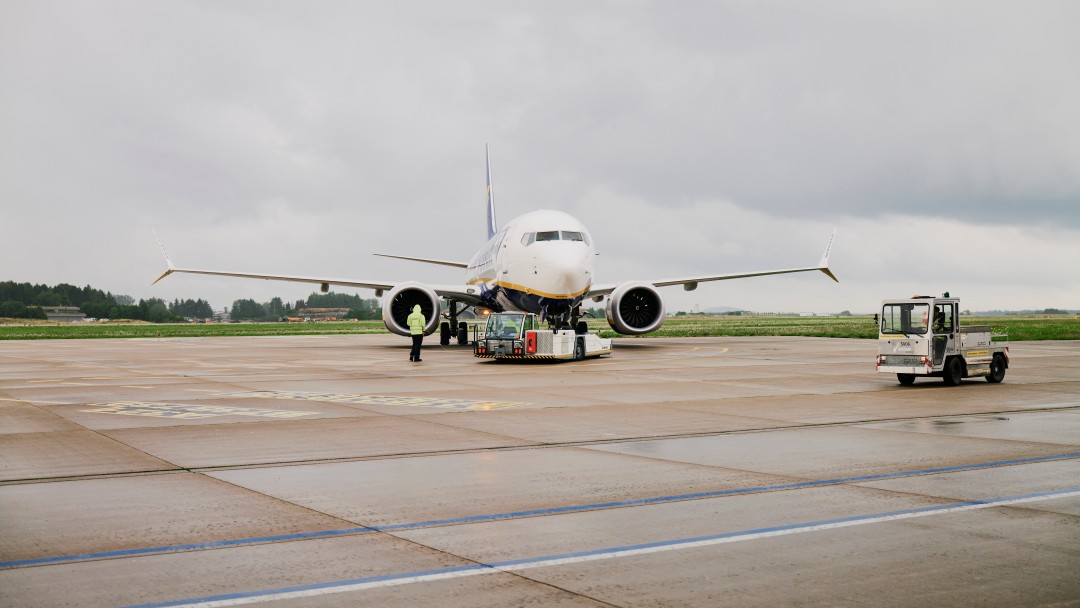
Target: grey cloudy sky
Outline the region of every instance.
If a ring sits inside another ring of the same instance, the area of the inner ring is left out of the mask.
[[[462,281],[460,270],[372,257],[376,251],[466,261],[484,240],[483,147],[490,143],[499,219],[546,207],[575,214],[589,226],[598,245],[597,280],[604,282],[814,265],[831,230],[839,228],[832,264],[842,284],[815,273],[704,284],[694,292],[665,288],[669,310],[726,305],[766,311],[872,311],[881,298],[949,290],[973,309],[1080,308],[1080,36],[1080,4],[1073,2],[272,2],[0,1],[0,280],[85,284],[136,297],[206,298],[218,309],[238,298],[305,298],[310,286],[182,275],[148,285],[165,267],[152,233],[155,227],[178,266],[380,280]]]

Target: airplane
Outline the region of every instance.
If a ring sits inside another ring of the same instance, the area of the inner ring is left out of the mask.
[[[836,232],[831,235],[818,265],[811,267],[598,284],[593,282],[593,260],[596,254],[593,236],[577,218],[558,210],[536,210],[514,218],[499,229],[496,219],[491,176],[490,156],[485,145],[487,226],[487,241],[468,263],[390,254],[373,255],[466,269],[464,284],[431,285],[413,281],[394,282],[181,268],[175,267],[158,238],[168,269],[154,281],[153,285],[173,273],[185,273],[318,284],[325,294],[331,285],[371,289],[383,300],[382,319],[389,332],[404,336],[411,335],[405,319],[418,304],[426,319],[425,336],[441,328],[441,344],[448,344],[453,332],[461,343],[466,343],[464,323],[458,324],[458,304],[484,312],[535,312],[554,329],[570,327],[584,333],[581,305],[586,299],[599,303],[606,299],[605,312],[609,326],[622,335],[640,335],[659,330],[665,319],[663,298],[657,288],[680,285],[687,291],[694,291],[700,283],[749,277],[819,271],[839,282],[829,267],[829,257]],[[448,301],[448,309],[444,314],[440,299]]]

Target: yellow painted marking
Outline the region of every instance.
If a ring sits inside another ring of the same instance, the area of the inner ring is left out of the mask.
[[[968,351],[967,356],[975,357],[976,356],[985,356],[989,354],[989,350],[981,350],[977,351]]]

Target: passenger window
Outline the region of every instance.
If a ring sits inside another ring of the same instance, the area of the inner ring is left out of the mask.
[[[556,241],[560,239],[559,231],[545,231],[543,232],[537,232],[536,235],[535,241],[539,242],[542,241]]]

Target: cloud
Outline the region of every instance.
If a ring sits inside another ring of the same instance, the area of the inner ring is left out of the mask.
[[[671,209],[601,189],[582,196],[575,211],[591,229],[599,251],[597,272],[598,282],[669,278],[816,266],[828,236],[836,229],[838,233],[829,264],[840,279],[839,285],[818,273],[751,278],[700,284],[694,293],[668,287],[662,292],[672,311],[723,305],[758,311],[818,312],[873,311],[880,299],[950,291],[974,310],[1005,309],[1077,308],[1080,275],[1069,271],[1070,260],[1080,259],[1080,230],[1064,227],[1024,228],[1009,226],[978,226],[939,216],[891,215],[879,218],[863,218],[840,215],[815,220],[751,210],[730,201],[697,201],[683,208]]]
[[[729,283],[672,296],[677,302],[769,308],[789,288],[807,292],[806,309],[848,308],[934,278],[942,266],[986,277],[985,259],[1022,292],[989,289],[987,308],[1020,301],[1074,308],[1075,283],[1060,280],[1080,219],[1080,124],[1073,117],[1080,98],[1076,4],[1050,1],[1032,7],[1006,2],[914,2],[898,4],[657,2],[519,5],[500,3],[150,3],[122,0],[76,5],[46,0],[0,7],[0,79],[9,84],[0,100],[0,279],[80,283],[143,296],[214,297],[216,305],[298,287],[190,278],[144,287],[161,269],[149,227],[157,227],[176,258],[208,266],[349,277],[457,282],[461,277],[442,269],[369,257],[375,251],[467,260],[482,240],[483,144],[490,141],[499,216],[506,219],[538,207],[578,212],[597,235],[604,275],[629,278],[813,264],[833,226],[841,226],[836,261],[877,259],[877,268],[841,268],[840,302],[810,276],[749,279],[744,288],[763,291],[760,300]],[[904,265],[874,249],[901,232],[920,253],[943,246],[950,254],[934,265]],[[1040,266],[1031,250],[1050,256]]]

